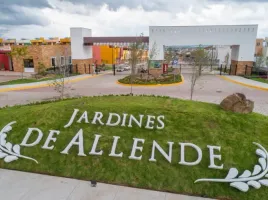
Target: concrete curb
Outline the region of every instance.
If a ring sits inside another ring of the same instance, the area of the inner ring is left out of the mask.
[[[182,74],[181,77],[182,81],[178,83],[164,84],[146,85],[148,84],[132,84],[133,87],[158,87],[169,86],[180,85],[184,83],[184,78]],[[131,86],[131,84],[120,83],[118,80],[116,83],[123,86]]]
[[[259,86],[252,85],[245,83],[234,80],[229,78],[225,76],[219,76],[218,74],[219,77],[227,81],[238,84],[244,86],[260,90],[268,91],[268,88],[266,88]]]
[[[51,81],[47,81],[32,83],[21,84],[13,85],[5,85],[0,87],[0,92],[16,91],[21,90],[32,89],[36,88],[47,87],[51,85],[53,81],[53,80]],[[98,75],[79,75],[79,77],[67,78],[69,79],[64,82],[68,83],[73,83],[87,79],[92,78],[103,75],[105,74],[100,74]]]

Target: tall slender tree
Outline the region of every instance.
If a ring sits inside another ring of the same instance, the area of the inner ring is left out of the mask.
[[[129,47],[130,56],[129,61],[131,69],[130,82],[131,86],[131,90],[130,94],[133,95],[133,79],[136,73],[137,68],[137,64],[141,62],[142,56],[144,52],[145,46],[146,45],[142,42],[143,34],[140,34],[140,36],[136,38],[136,42],[131,43]]]

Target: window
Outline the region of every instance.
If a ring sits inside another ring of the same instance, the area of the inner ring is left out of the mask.
[[[257,42],[257,46],[260,46],[260,42]]]
[[[63,56],[61,56],[61,62],[60,60],[61,66],[65,65],[65,61]]]
[[[25,59],[23,60],[24,62],[24,67],[27,68],[34,68],[34,66],[33,59]]]
[[[57,58],[53,57],[51,59],[51,66],[55,67],[56,65],[56,59]]]

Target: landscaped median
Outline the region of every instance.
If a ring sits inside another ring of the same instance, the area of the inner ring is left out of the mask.
[[[143,78],[139,76],[133,76],[131,82],[131,76],[127,76],[122,79],[120,79],[116,82],[119,84],[127,86],[133,85],[131,86],[165,86],[178,85],[183,83],[184,81],[184,79],[182,75],[166,74],[168,75],[161,75],[160,77],[156,78],[152,77],[152,75],[149,79],[147,78]]]
[[[267,161],[268,137],[267,138],[268,117],[254,113],[246,115],[225,112],[217,105],[205,103],[175,99],[167,97],[139,96],[104,96],[73,99],[22,106],[4,108],[0,109],[0,131],[0,167],[10,169],[82,179],[142,188],[223,199],[254,200],[266,199],[268,190],[265,176],[268,170]],[[261,187],[259,190],[252,188],[254,184]],[[248,193],[241,192],[240,190],[248,191]]]

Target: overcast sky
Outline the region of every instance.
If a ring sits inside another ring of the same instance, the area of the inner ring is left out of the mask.
[[[148,35],[148,26],[153,25],[170,25],[174,26],[187,25],[207,25],[230,24],[259,24],[258,37],[268,37],[268,0],[0,0],[0,37],[9,38],[16,38],[55,37],[69,37],[70,33],[70,27],[83,27],[92,29],[94,36],[133,36],[141,34]]]

